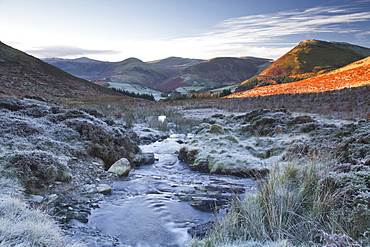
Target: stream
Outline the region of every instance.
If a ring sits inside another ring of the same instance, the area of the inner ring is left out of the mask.
[[[155,164],[138,167],[132,170],[129,175],[115,182],[112,190],[98,206],[92,210],[86,224],[74,220],[73,224],[86,228],[107,236],[112,236],[119,244],[115,245],[101,243],[97,240],[85,244],[89,246],[126,246],[152,247],[161,246],[185,246],[191,237],[188,233],[189,228],[215,220],[215,209],[224,208],[227,203],[235,194],[254,193],[258,181],[245,178],[207,174],[189,170],[188,165],[178,160],[175,152],[182,148],[182,143],[189,140],[188,136],[174,134],[163,141],[141,146],[143,152],[155,153]]]

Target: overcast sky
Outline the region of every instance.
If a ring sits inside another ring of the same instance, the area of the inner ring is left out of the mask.
[[[291,49],[301,41],[308,39],[316,39],[329,41],[346,42],[370,48],[370,0],[338,0],[332,1],[320,0],[152,0],[0,0],[0,41],[40,58],[52,57],[69,58],[87,57],[107,61],[120,61],[132,56],[147,61],[175,56],[206,59],[224,56],[251,56],[276,59]]]

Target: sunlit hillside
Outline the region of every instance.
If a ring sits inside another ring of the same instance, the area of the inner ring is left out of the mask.
[[[300,81],[283,84],[260,87],[226,96],[229,98],[244,97],[263,96],[281,94],[316,93],[355,87],[370,86],[370,56],[364,59],[323,75]]]

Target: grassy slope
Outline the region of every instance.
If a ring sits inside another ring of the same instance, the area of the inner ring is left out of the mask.
[[[261,73],[261,75],[272,76],[297,75],[309,73],[305,76],[311,77],[321,72],[339,68],[353,62],[364,58],[370,55],[370,49],[368,48],[342,43],[320,41],[316,40],[307,40],[302,42],[276,61],[274,63]]]
[[[316,40],[307,40],[302,42],[276,61],[257,76],[242,82],[237,89],[236,92],[240,92],[264,86],[288,83],[314,77],[344,66],[352,62],[360,60],[370,55],[370,49],[354,45],[344,43],[320,41]]]
[[[319,76],[300,81],[290,83],[260,87],[227,96],[229,98],[246,97],[261,96],[281,94],[315,93],[329,91],[337,90],[345,88],[368,86],[370,82],[369,73],[370,75],[370,58],[367,58],[326,74]]]

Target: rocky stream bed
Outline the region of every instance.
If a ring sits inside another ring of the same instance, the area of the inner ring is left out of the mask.
[[[226,213],[232,199],[236,196],[243,197],[249,193],[255,193],[258,185],[268,173],[272,166],[293,156],[297,157],[325,149],[338,158],[340,172],[349,172],[354,166],[361,175],[370,166],[370,121],[329,122],[319,120],[307,115],[293,114],[284,110],[258,110],[241,114],[207,114],[200,125],[190,134],[163,133],[144,127],[136,129],[136,133],[122,124],[91,109],[64,110],[54,102],[44,102],[33,99],[18,99],[2,98],[0,102],[1,120],[0,158],[3,177],[16,177],[20,184],[19,190],[9,192],[22,197],[31,205],[42,208],[60,223],[65,235],[64,243],[88,246],[185,246],[192,236],[204,237],[212,222]],[[118,176],[107,171],[114,163],[123,158],[131,165],[127,176]],[[364,196],[370,189],[365,186],[361,192]],[[9,190],[2,189],[2,194],[7,194]]]

